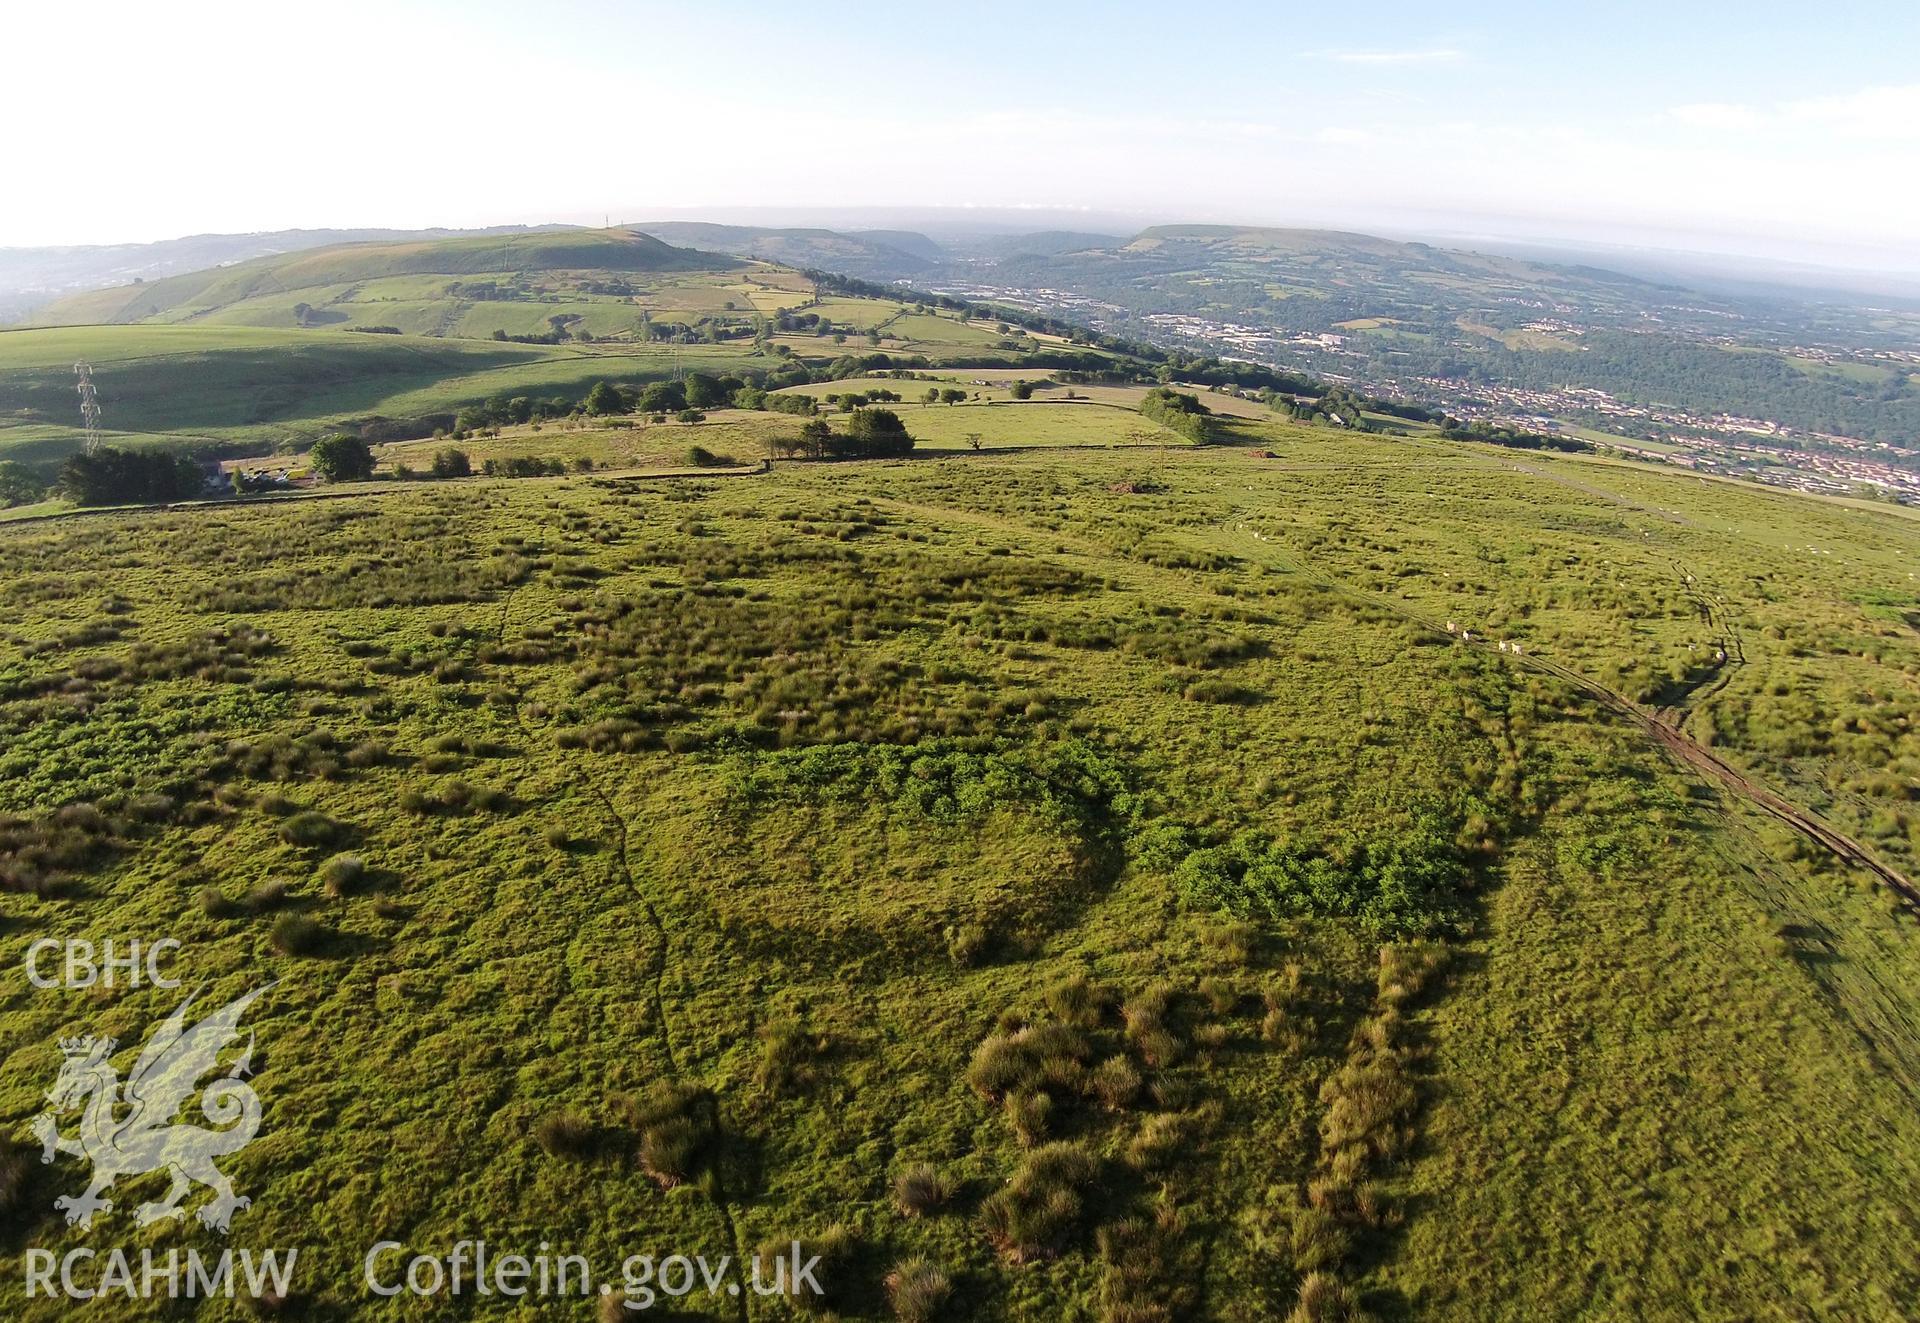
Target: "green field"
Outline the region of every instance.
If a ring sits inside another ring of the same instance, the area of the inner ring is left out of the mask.
[[[1920,1188],[1920,927],[1889,889],[1758,808],[1743,775],[1815,810],[1892,870],[1920,873],[1920,526],[1911,517],[1610,463],[1243,419],[1235,446],[1102,450],[1158,429],[1111,404],[901,407],[929,450],[994,430],[988,453],[879,463],[784,463],[754,477],[633,483],[599,475],[387,485],[338,499],[0,525],[0,959],[17,965],[33,936],[177,935],[177,973],[216,999],[277,979],[249,1016],[269,1130],[225,1165],[253,1206],[235,1216],[232,1245],[306,1247],[291,1309],[319,1318],[465,1317],[475,1306],[370,1297],[358,1274],[375,1239],[440,1254],[463,1236],[525,1251],[544,1241],[607,1266],[641,1251],[742,1255],[796,1237],[826,1256],[827,1306],[843,1318],[890,1318],[887,1277],[917,1255],[949,1281],[943,1319],[1184,1319],[1901,1318],[1920,1295],[1911,1189]],[[24,1247],[226,1244],[196,1224],[135,1230],[129,1212],[165,1182],[128,1177],[90,1235],[52,1212],[85,1178],[75,1159],[41,1167],[36,1146],[1,1168],[0,1300],[14,1318],[66,1316],[21,1290]],[[183,994],[130,990],[15,994],[0,1009],[0,1109],[23,1146],[67,1034],[113,1033],[125,1058]],[[507,429],[469,449],[646,466],[698,443],[743,451],[798,419],[726,410],[704,422]],[[1617,697],[1727,760],[1723,778],[1672,761]],[[773,1319],[795,1312],[770,1300],[690,1297],[677,1317]],[[127,328],[152,343],[217,354],[227,330]],[[473,346],[476,373],[548,370],[519,346]],[[544,1300],[515,1317],[580,1319],[593,1301]],[[182,1306],[113,1302],[114,1318],[179,1318]],[[428,353],[411,341],[343,352]]]
[[[496,395],[581,398],[600,379],[639,384],[693,371],[744,375],[780,367],[776,344],[798,361],[823,364],[850,352],[844,333],[888,326],[887,349],[937,361],[981,354],[1017,362],[1021,352],[992,349],[999,332],[950,315],[918,314],[909,303],[848,297],[822,298],[798,271],[670,247],[634,231],[615,230],[417,243],[348,244],[79,296],[41,311],[35,328],[0,331],[0,457],[47,467],[81,441],[73,369],[77,360],[91,362],[109,444],[157,444],[230,454],[301,446],[326,433],[383,420],[425,435],[463,407]],[[803,307],[831,320],[842,336],[753,337],[767,315]],[[560,343],[514,343],[497,337],[550,338],[559,330]],[[401,334],[354,333],[370,326]]]
[[[91,362],[108,430],[130,440],[241,450],[303,441],[375,415],[402,418],[444,413],[499,393],[583,395],[597,380],[657,381],[675,369],[734,368],[746,354],[720,346],[555,346],[228,327],[129,326],[0,332],[0,458],[44,460],[75,449],[79,434],[72,365],[81,356]]]
[[[1033,337],[1005,350],[995,326],[915,312],[912,304],[850,297],[821,298],[800,272],[667,247],[630,231],[436,243],[346,245],[78,297],[42,311],[40,327],[0,331],[0,459],[28,463],[45,476],[82,443],[73,365],[90,362],[103,415],[103,440],[112,446],[164,446],[226,456],[297,450],[337,430],[424,437],[451,425],[460,408],[497,396],[579,401],[602,379],[635,386],[698,372],[750,380],[796,362],[821,370],[849,353],[885,352],[936,364],[982,357],[1014,364],[1050,343]],[[833,321],[836,335],[772,335],[767,316],[802,307]],[[599,265],[493,267],[508,260]],[[881,342],[847,334],[885,326]],[[391,328],[400,334],[355,333],[366,327]]]

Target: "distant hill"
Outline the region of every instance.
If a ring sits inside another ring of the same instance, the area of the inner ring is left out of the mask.
[[[1390,239],[1356,232],[1291,228],[1192,225],[1152,227],[1135,236],[1121,252],[1162,259],[1283,268],[1308,273],[1344,272],[1391,287],[1381,291],[1406,306],[1405,293],[1419,291],[1418,304],[1446,304],[1446,290],[1460,291],[1469,303],[1488,298],[1558,296],[1588,298],[1651,300],[1661,295],[1662,287],[1637,275],[1590,265],[1544,262],[1507,254]]]
[[[1068,253],[1123,247],[1128,241],[1124,236],[1100,233],[1057,230],[1005,236],[996,235],[983,238],[972,244],[969,253],[992,260],[1002,260],[1023,256],[1056,256]]]
[[[639,231],[571,229],[437,240],[411,238],[405,241],[347,244],[264,258],[144,283],[94,291],[57,302],[30,317],[29,325],[125,324],[153,320],[192,320],[265,297],[284,302],[305,290],[326,290],[361,282],[404,276],[526,276],[552,272],[657,273],[725,270],[738,264],[733,258],[675,247]]]
[[[1241,250],[1249,253],[1272,252],[1298,253],[1331,250],[1363,252],[1381,256],[1396,256],[1433,251],[1429,245],[1394,241],[1360,233],[1310,229],[1213,225],[1164,225],[1144,229],[1123,246],[1130,251],[1148,251],[1167,244],[1188,243]]]
[[[203,234],[156,242],[103,245],[0,248],[0,325],[58,299],[87,290],[152,281],[256,259],[349,243],[446,240],[544,232],[573,228],[565,226],[508,226],[476,229],[300,229],[238,234]]]
[[[949,255],[942,245],[927,235],[913,231],[876,229],[843,232],[848,236],[885,247],[929,263],[945,262]]]
[[[630,227],[672,243],[795,267],[825,270],[866,279],[896,280],[927,271],[937,264],[941,250],[933,240],[917,233],[898,231],[843,232],[809,228],[762,228],[694,222],[642,222]]]

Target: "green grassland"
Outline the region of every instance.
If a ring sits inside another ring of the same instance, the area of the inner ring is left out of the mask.
[[[220,998],[278,979],[251,1014],[269,1130],[228,1164],[253,1206],[234,1220],[233,1244],[306,1246],[296,1308],[317,1319],[466,1317],[472,1305],[369,1298],[358,1261],[381,1238],[435,1254],[465,1236],[526,1250],[544,1241],[611,1265],[630,1252],[736,1254],[797,1236],[827,1255],[828,1307],[843,1318],[890,1318],[888,1275],[924,1255],[950,1283],[942,1319],[1901,1318],[1920,1291],[1911,1190],[1920,1187],[1920,928],[1886,891],[1719,782],[1700,780],[1552,663],[1621,694],[1826,815],[1911,876],[1920,860],[1920,525],[1907,517],[1617,464],[1239,418],[1232,446],[1117,448],[1147,424],[1112,404],[980,404],[900,409],[933,449],[997,428],[989,451],[882,463],[780,463],[758,476],[637,483],[603,475],[391,485],[335,500],[119,514],[0,529],[0,960],[14,967],[34,935],[178,935],[180,974]],[[44,1102],[61,1034],[112,1032],[128,1054],[178,993],[40,993],[15,982],[0,1006],[0,1112],[17,1143]],[[197,1224],[134,1230],[127,1213],[157,1179],[127,1180],[91,1237],[51,1212],[81,1167],[4,1166],[0,1296],[12,1317],[60,1316],[19,1291],[24,1246],[216,1244]],[[717,410],[706,423],[509,429],[468,446],[644,466],[693,444],[742,451],[797,419]],[[798,1318],[798,1306],[727,1296],[680,1301],[680,1317]],[[577,1320],[592,1302],[547,1300],[515,1316]],[[184,1306],[114,1304],[115,1318],[182,1317]]]
[[[43,309],[33,320],[38,326],[177,319],[241,305],[258,298],[276,299],[293,290],[334,291],[369,281],[408,278],[419,295],[438,288],[441,282],[417,279],[455,275],[480,279],[503,273],[619,272],[627,274],[732,270],[745,265],[733,259],[676,248],[634,231],[600,230],[427,241],[348,244],[265,258],[159,280],[81,295]]]
[[[779,352],[819,365],[849,353],[848,332],[868,351],[867,333],[882,332],[885,350],[936,361],[983,355],[1012,363],[1047,343],[1033,338],[1008,351],[996,329],[891,300],[819,296],[806,276],[778,267],[671,247],[635,231],[614,230],[427,242],[342,245],[79,296],[41,311],[34,327],[0,332],[0,456],[46,467],[81,441],[72,365],[91,362],[109,441],[245,453],[304,444],[327,432],[386,420],[425,435],[460,408],[498,394],[578,398],[602,378],[639,384],[688,371],[736,373],[777,367]],[[801,308],[827,319],[838,335],[755,336],[768,316]]]
[[[730,368],[745,360],[745,352],[723,346],[631,346],[539,345],[195,325],[72,328],[0,332],[0,457],[41,461],[72,451],[80,440],[72,365],[81,356],[91,362],[109,432],[130,440],[207,449],[269,449],[284,442],[303,442],[374,415],[401,419],[451,413],[458,406],[504,392],[580,396],[601,378],[638,381],[663,379],[675,369]]]
[[[938,363],[982,358],[1014,365],[1051,342],[1027,336],[1006,349],[996,328],[886,299],[822,298],[800,272],[668,247],[635,232],[613,231],[435,243],[345,245],[81,297],[43,311],[44,326],[0,331],[0,459],[23,461],[47,473],[82,443],[73,365],[91,363],[109,445],[183,448],[229,456],[299,449],[331,431],[424,436],[449,425],[460,408],[498,395],[579,400],[600,380],[639,385],[694,371],[749,376],[783,366],[784,356],[819,369],[853,352],[884,352]],[[829,320],[835,334],[767,334],[767,317],[799,308]],[[573,264],[566,266],[489,266],[501,262]]]

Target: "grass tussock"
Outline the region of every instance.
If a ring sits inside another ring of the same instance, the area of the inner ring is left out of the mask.
[[[131,822],[113,818],[91,802],[79,801],[35,818],[0,814],[0,890],[49,898],[67,893],[81,878],[98,871],[121,853],[133,828]]]
[[[665,1190],[696,1179],[711,1159],[718,1136],[712,1094],[701,1086],[660,1080],[638,1096],[617,1100],[624,1122],[636,1137],[636,1154],[642,1170]]]
[[[336,936],[334,932],[318,921],[308,916],[296,914],[285,914],[275,921],[269,932],[269,942],[273,949],[281,955],[291,957],[312,957],[326,954]]]
[[[902,1215],[908,1217],[927,1217],[941,1210],[953,1195],[950,1186],[930,1163],[916,1163],[901,1171],[893,1181],[893,1194],[895,1206]]]
[[[901,1323],[931,1323],[939,1317],[952,1292],[952,1283],[947,1274],[925,1256],[916,1255],[900,1261],[890,1271],[885,1280],[887,1295],[895,1317]]]
[[[303,810],[282,821],[278,834],[283,843],[300,848],[313,849],[326,848],[342,842],[351,832],[346,824],[316,810]]]
[[[762,1025],[758,1033],[761,1046],[756,1078],[760,1087],[772,1096],[790,1096],[804,1091],[814,1083],[816,1076],[816,1062],[826,1053],[827,1043],[823,1038],[809,1032],[799,1018],[788,1015],[774,1017]]]
[[[761,1287],[771,1287],[775,1280],[774,1266],[784,1262],[790,1269],[796,1252],[801,1265],[818,1258],[811,1275],[819,1289],[795,1279],[790,1271],[779,1279],[782,1289],[776,1293],[797,1314],[833,1317],[849,1306],[857,1294],[859,1263],[867,1246],[859,1230],[845,1223],[834,1223],[816,1234],[765,1241],[757,1251]]]
[[[1099,1159],[1075,1143],[1058,1141],[1034,1149],[1026,1155],[1005,1186],[983,1202],[980,1215],[983,1228],[996,1247],[1011,1260],[1021,1263],[1056,1257],[1083,1226],[1087,1200],[1102,1173]]]
[[[550,1157],[574,1159],[586,1159],[597,1155],[602,1149],[604,1138],[599,1128],[575,1111],[560,1111],[545,1116],[533,1128],[533,1138],[542,1151]]]
[[[326,895],[334,899],[339,899],[351,894],[366,882],[368,875],[368,866],[360,855],[342,852],[327,859],[318,870],[318,876]]]

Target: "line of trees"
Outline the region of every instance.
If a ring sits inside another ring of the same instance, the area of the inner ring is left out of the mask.
[[[200,464],[188,456],[161,450],[132,451],[107,447],[90,454],[75,454],[63,463],[56,485],[61,493],[79,505],[87,506],[179,500],[201,494],[206,484]]]
[[[887,409],[862,407],[845,416],[845,431],[837,431],[824,419],[815,418],[803,424],[796,436],[775,443],[776,449],[787,456],[800,455],[815,459],[859,458],[863,459],[904,457],[913,451],[915,442],[897,413]]]
[[[1475,441],[1517,449],[1557,451],[1567,453],[1591,453],[1597,448],[1585,440],[1573,437],[1549,435],[1506,426],[1499,426],[1480,421],[1465,423],[1449,418],[1440,435],[1450,440]]]

